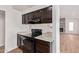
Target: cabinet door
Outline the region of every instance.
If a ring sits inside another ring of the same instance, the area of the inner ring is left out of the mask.
[[[44,9],[41,10],[42,14],[41,12],[42,17],[41,15],[41,21],[42,23],[46,23],[47,15],[46,16],[47,12],[45,7]]]
[[[48,23],[52,23],[52,7],[48,7],[47,10],[47,21]]]
[[[28,20],[29,18],[28,23],[31,23],[33,17],[33,13],[31,12],[32,13],[28,13]]]
[[[39,23],[37,24],[41,23],[41,14],[40,10],[38,10],[34,12],[34,17],[36,22],[37,21],[36,23]]]
[[[22,14],[22,24],[28,24],[28,19],[29,21],[28,14],[24,14],[23,16]]]
[[[39,40],[37,38],[36,43],[36,52],[39,53],[49,53],[50,51],[50,43],[45,41]]]
[[[52,7],[49,7],[42,9],[42,15],[41,13],[42,16],[42,20],[41,18],[42,23],[52,23]]]
[[[36,18],[41,17],[41,10],[38,10],[34,12],[34,17]]]
[[[38,10],[30,13],[29,14],[29,23],[34,24],[41,23],[41,20],[40,11]]]
[[[34,48],[35,50],[34,44],[35,46],[33,38],[28,37],[21,35],[18,34],[17,37],[17,45],[23,52],[24,53],[34,53],[35,52]]]

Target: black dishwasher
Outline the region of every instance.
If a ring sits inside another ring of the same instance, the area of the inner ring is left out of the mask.
[[[24,52],[22,53],[34,53],[35,51],[35,47],[33,46],[35,46],[34,42],[34,38],[29,37],[21,35],[18,34],[17,44],[19,48]]]

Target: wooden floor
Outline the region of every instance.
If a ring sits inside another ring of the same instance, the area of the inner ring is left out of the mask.
[[[14,49],[11,51],[7,53],[23,53],[21,49],[17,48],[15,49]]]
[[[77,34],[71,34],[61,33],[60,38],[60,52],[63,53],[79,53],[79,35]]]
[[[0,53],[4,53],[4,46],[1,46],[0,49]]]

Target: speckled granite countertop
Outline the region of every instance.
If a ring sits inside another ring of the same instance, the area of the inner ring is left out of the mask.
[[[45,41],[52,42],[53,41],[52,36],[52,32],[48,32],[44,33],[41,33],[43,34],[36,37],[34,37],[34,38]],[[31,33],[27,34],[26,32],[19,32],[16,34],[24,35],[25,36],[32,37]]]

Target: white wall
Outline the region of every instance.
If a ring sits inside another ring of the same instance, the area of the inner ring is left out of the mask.
[[[65,17],[66,18],[79,18],[79,6],[77,5],[61,5],[60,8],[60,14],[61,18]]]
[[[79,24],[79,6],[75,5],[70,6],[72,5],[65,5],[63,6],[64,5],[60,6],[60,16],[61,18],[65,18],[65,23],[66,27],[65,25],[66,29],[65,32],[68,33],[79,34],[79,26],[78,28]],[[69,22],[74,22],[74,30],[73,31],[69,31]]]
[[[13,9],[12,8],[9,4],[9,6],[5,5],[7,6],[3,5],[1,5],[0,7],[0,11],[1,10],[5,11],[5,52],[7,52],[13,49],[17,48],[17,32],[26,31],[27,31],[28,34],[28,26],[26,25],[22,25],[22,21],[21,23],[22,19],[21,14],[22,16],[21,12],[17,11]]]
[[[53,38],[52,39],[54,40],[52,46],[52,51],[56,53],[59,53],[60,51],[60,34],[59,30],[60,26],[59,27],[60,23],[60,19],[59,21],[60,17],[60,9],[58,5],[53,5],[53,17],[52,15],[53,19],[53,23],[52,26],[53,26],[52,30],[53,28],[52,33],[53,35],[52,36]]]
[[[5,42],[5,12],[0,10],[0,46],[4,46]]]

